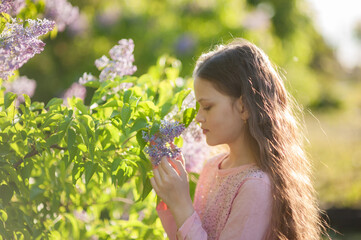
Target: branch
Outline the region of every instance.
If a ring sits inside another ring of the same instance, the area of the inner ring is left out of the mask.
[[[25,155],[23,159],[21,159],[14,164],[13,167],[17,170],[19,166],[20,166],[22,162],[23,163],[26,158],[30,158],[38,154],[39,154],[39,150],[38,152],[33,146],[33,150]],[[66,148],[61,147],[55,144],[49,147],[52,148],[61,150],[65,150]]]

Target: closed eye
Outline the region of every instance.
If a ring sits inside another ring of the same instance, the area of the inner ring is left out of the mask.
[[[212,108],[210,106],[208,107],[204,107],[203,110],[208,111]]]

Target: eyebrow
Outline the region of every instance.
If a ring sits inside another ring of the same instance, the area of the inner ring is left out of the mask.
[[[205,98],[201,98],[197,100],[198,103],[199,101],[199,103],[203,101],[208,101],[210,100]]]

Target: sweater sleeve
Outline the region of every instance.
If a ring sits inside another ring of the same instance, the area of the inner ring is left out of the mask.
[[[272,208],[272,199],[271,188],[269,182],[262,179],[253,178],[245,181],[233,202],[230,214],[225,226],[220,235],[220,240],[232,239],[245,240],[251,239],[254,240],[258,240],[265,239],[269,228]]]
[[[202,224],[198,214],[195,212],[188,218],[178,230],[174,219],[172,214],[164,202],[160,202],[157,207],[157,212],[162,224],[165,231],[167,235],[170,240],[183,240],[190,239],[205,240],[207,239],[207,235],[203,228],[202,229]]]
[[[156,209],[159,217],[161,221],[163,227],[167,235],[170,240],[174,240],[176,239],[177,227],[173,216],[171,212],[168,208],[166,204],[162,201],[157,205]]]

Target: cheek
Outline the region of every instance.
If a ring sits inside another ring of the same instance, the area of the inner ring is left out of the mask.
[[[217,124],[219,128],[220,131],[218,132],[228,135],[238,134],[242,124],[242,121],[239,115],[235,113],[228,109],[223,109],[225,110],[222,110],[217,118],[217,122],[214,124]]]

